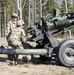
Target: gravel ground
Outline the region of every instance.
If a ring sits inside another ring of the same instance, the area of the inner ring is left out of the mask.
[[[11,62],[7,60],[7,55],[0,55],[0,75],[74,75],[74,68],[69,68],[62,66],[60,66],[55,63],[54,64],[48,63],[49,64],[45,63],[47,64],[41,64],[44,62],[41,62],[38,58],[34,58],[33,62],[29,61],[28,63],[22,63],[21,56],[19,56],[18,63],[18,65],[13,65],[15,66],[10,65]],[[7,46],[6,41],[5,39],[1,39],[0,44],[1,45]]]
[[[28,63],[30,64],[26,64],[20,65],[10,66],[6,63],[4,62],[0,62],[0,75],[74,75],[74,69],[71,69],[71,70],[68,68],[60,66],[52,65],[46,65],[38,64],[36,65],[32,64]]]
[[[42,64],[40,60],[36,57],[31,61],[33,62],[29,61],[26,63],[22,63],[22,61],[20,57],[19,57],[18,61],[19,61],[17,65],[11,66],[13,65],[10,65],[11,62],[7,60],[7,55],[0,55],[0,75],[74,75],[74,68],[69,68],[62,66],[57,65],[56,63],[52,64],[48,63],[50,64],[44,63],[46,64]]]

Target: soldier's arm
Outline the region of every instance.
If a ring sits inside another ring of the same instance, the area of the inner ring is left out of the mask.
[[[22,30],[21,35],[22,42],[26,42],[26,35],[24,31],[25,30]]]

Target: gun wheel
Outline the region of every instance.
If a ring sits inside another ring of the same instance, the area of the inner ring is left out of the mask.
[[[58,46],[58,50],[57,57],[58,62],[65,66],[70,67],[74,67],[74,40],[72,39],[67,39],[69,40],[65,40],[61,42]]]

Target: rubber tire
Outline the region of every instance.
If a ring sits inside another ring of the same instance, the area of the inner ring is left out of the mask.
[[[58,45],[57,50],[58,48],[57,55],[57,59],[59,63],[67,67],[74,67],[74,60],[68,60],[65,56],[65,52],[66,48],[73,47],[74,47],[74,40],[72,39],[68,39],[63,41]]]

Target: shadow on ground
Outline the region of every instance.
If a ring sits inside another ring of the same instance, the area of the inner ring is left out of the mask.
[[[41,64],[50,65],[60,65],[56,63],[58,62],[52,61],[48,60],[50,59],[43,61],[45,60],[42,60],[38,57],[33,57],[33,59],[29,60],[28,60],[25,58],[24,62],[22,59],[18,59],[17,62],[19,65],[27,64],[31,64],[29,63],[37,65]],[[10,64],[14,61],[9,61],[8,58],[2,57],[0,57],[0,62],[3,63],[8,63]]]

